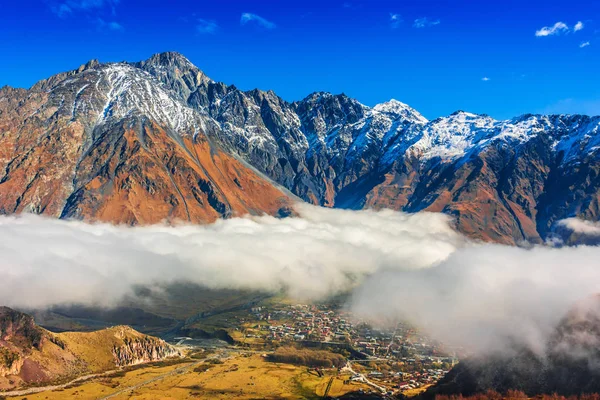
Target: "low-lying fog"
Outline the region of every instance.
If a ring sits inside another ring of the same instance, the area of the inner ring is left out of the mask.
[[[210,225],[127,227],[49,219],[37,216],[0,217],[0,304],[17,307],[36,308],[73,303],[108,306],[115,305],[136,286],[164,285],[173,282],[191,282],[214,288],[246,289],[277,292],[283,290],[299,300],[317,300],[350,290],[354,291],[348,306],[360,315],[377,321],[408,320],[444,342],[464,346],[475,351],[501,348],[514,341],[527,344],[534,349],[541,349],[550,331],[576,301],[600,292],[600,247],[587,246],[556,248],[539,246],[527,249],[492,244],[473,243],[452,230],[450,217],[440,214],[334,210],[300,204],[296,206],[300,217],[281,219],[265,216],[222,220]],[[571,229],[600,230],[597,226],[567,221]]]

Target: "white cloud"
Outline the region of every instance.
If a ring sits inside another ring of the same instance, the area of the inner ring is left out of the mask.
[[[483,77],[481,80],[485,82],[492,80],[488,77]]]
[[[399,27],[402,22],[403,22],[400,14],[394,13],[390,13],[390,25],[392,29],[395,29]]]
[[[582,42],[579,46],[580,48],[584,48],[588,46],[590,46],[590,42],[588,41],[584,42]]]
[[[296,207],[299,217],[280,219],[268,216],[236,218],[199,226],[195,225],[130,227],[57,220],[30,215],[0,217],[0,304],[26,308],[75,303],[104,306],[117,305],[124,296],[131,295],[133,286],[159,287],[174,282],[190,282],[213,288],[257,290],[276,293],[281,291],[300,299],[318,299],[352,290],[350,306],[354,312],[377,323],[406,320],[445,343],[460,345],[471,351],[497,350],[516,342],[526,344],[538,350],[561,317],[577,300],[600,292],[600,247],[553,248],[540,246],[528,249],[492,244],[472,243],[451,229],[449,216],[431,213],[407,214],[391,211],[356,211],[322,208],[299,203]],[[597,224],[582,223],[585,230],[598,231]],[[571,226],[582,222],[566,221]]]
[[[433,26],[438,25],[440,24],[440,20],[430,20],[426,17],[422,17],[424,18],[419,18],[414,20],[413,27],[416,28],[424,28]]]
[[[65,0],[67,1],[52,5],[51,10],[62,18],[69,16],[75,12],[85,12],[98,11],[104,9],[108,9],[113,15],[115,12],[115,8],[118,4],[120,0]]]
[[[574,232],[584,234],[590,236],[596,236],[600,237],[600,222],[595,222],[583,220],[576,218],[569,218],[561,220],[557,223],[559,226],[564,227]]]
[[[99,18],[97,20],[97,26],[99,30],[106,31],[114,31],[118,32],[120,31],[124,31],[124,27],[122,25],[115,21],[104,21],[103,19]]]
[[[214,21],[212,20],[198,19],[197,22],[196,27],[196,31],[201,34],[213,34],[217,32],[219,28],[218,24]]]
[[[540,37],[544,37],[561,34],[561,33],[565,33],[569,31],[569,27],[563,22],[556,22],[553,26],[549,27],[544,27],[540,29],[535,32],[535,36]]]
[[[73,10],[66,4],[59,4],[59,5],[52,8],[53,12],[57,14],[60,18],[64,18],[72,14]]]
[[[0,304],[25,307],[42,307],[54,304],[76,303],[114,305],[136,285],[150,285],[180,281],[187,281],[215,288],[234,288],[278,292],[284,290],[293,297],[304,299],[317,299],[348,290],[368,275],[382,268],[425,268],[446,258],[466,241],[449,227],[447,215],[424,213],[411,215],[390,211],[357,211],[333,210],[305,205],[297,205],[300,218],[278,219],[268,216],[221,220],[211,225],[170,227],[159,225],[135,228],[48,219],[31,215],[16,217],[0,217],[0,277]]]
[[[562,317],[579,301],[600,292],[600,271],[598,267],[600,247],[578,247],[557,249],[548,247],[536,247],[528,249],[491,244],[479,244],[457,249],[451,256],[429,269],[413,270],[380,270],[368,277],[363,285],[355,291],[352,302],[352,309],[360,315],[375,321],[386,321],[407,320],[447,344],[460,346],[472,352],[478,353],[511,350],[514,344],[524,345],[541,354],[549,336]]]
[[[575,33],[576,32],[581,30],[584,29],[584,23],[580,21],[579,21],[575,24],[574,29]]]
[[[240,21],[241,25],[245,25],[249,23],[253,22],[262,27],[266,29],[274,29],[276,28],[276,24],[262,17],[252,13],[242,13]]]

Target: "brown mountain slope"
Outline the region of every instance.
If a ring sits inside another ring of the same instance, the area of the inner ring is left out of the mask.
[[[119,96],[114,96],[115,84],[113,75],[84,67],[77,71],[59,75],[37,85],[29,91],[3,88],[0,93],[0,143],[0,213],[34,212],[56,217],[79,218],[117,223],[138,224],[156,223],[162,220],[181,220],[195,222],[211,222],[220,217],[245,214],[276,213],[290,204],[289,198],[272,184],[211,142],[203,132],[191,131],[191,127],[178,127],[177,131],[166,121],[159,121],[135,109],[144,99],[133,99],[137,102],[120,117],[104,121],[101,106],[102,101],[118,103],[125,96],[134,94],[128,86]],[[162,97],[165,93],[148,93],[150,102],[153,95],[168,104]],[[136,82],[135,72],[128,71],[134,78],[122,78]],[[72,85],[81,85],[76,93]],[[175,110],[175,119],[182,113]]]
[[[160,360],[170,357],[176,357],[180,355],[178,351],[160,339],[144,335],[126,326],[119,326],[94,332],[80,333],[65,333],[55,334],[38,327],[31,316],[0,306],[0,392],[26,385],[46,383],[69,379],[82,375],[102,372],[125,366]]]

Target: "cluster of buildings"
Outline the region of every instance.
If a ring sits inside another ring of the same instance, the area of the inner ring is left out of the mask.
[[[253,328],[246,333],[247,337],[259,337],[268,342],[288,343],[301,342],[308,345],[321,344],[326,347],[337,346],[352,351],[353,365],[358,365],[368,379],[390,388],[402,391],[419,388],[437,382],[457,362],[456,351],[449,350],[437,342],[420,333],[408,325],[402,324],[386,329],[375,329],[368,324],[357,320],[349,313],[327,305],[278,305],[270,307],[255,307],[251,309]]]
[[[367,377],[371,380],[383,386],[394,389],[399,389],[400,391],[411,390],[433,385],[443,377],[448,371],[440,368],[436,369],[430,368],[424,368],[417,371],[409,372],[400,372],[386,371],[388,372],[374,371],[368,372]],[[352,376],[352,379],[359,379],[359,374]]]
[[[266,321],[268,325],[258,325],[258,327],[268,331],[268,339],[276,340],[313,341],[331,342],[336,341],[345,341],[350,337],[352,330],[352,324],[346,321],[343,316],[326,306],[308,305],[291,305],[291,306],[275,309],[269,309],[265,307],[255,307],[251,310],[255,318],[260,321]]]

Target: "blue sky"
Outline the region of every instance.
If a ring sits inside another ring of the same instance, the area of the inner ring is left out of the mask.
[[[245,89],[271,89],[288,101],[298,100],[315,91],[343,92],[369,106],[394,98],[409,104],[430,118],[447,115],[459,109],[504,118],[531,112],[600,114],[600,1],[506,0],[455,1],[429,0],[397,1],[359,0],[248,1],[226,0],[215,1],[63,0],[3,0],[0,25],[0,85],[26,87],[53,74],[75,68],[89,59],[98,58],[101,62],[145,59],[154,53],[171,50],[181,52],[212,78]]]

